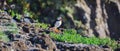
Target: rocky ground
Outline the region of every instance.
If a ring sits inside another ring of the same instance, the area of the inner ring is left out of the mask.
[[[8,42],[0,41],[0,51],[112,51],[112,49],[110,47],[104,46],[91,45],[81,44],[72,44],[63,42],[59,42],[52,40],[50,36],[49,35],[49,30],[45,30],[41,28],[37,28],[37,29],[35,28],[34,23],[26,23],[26,21],[24,21],[20,23],[19,23],[15,21],[14,23],[15,23],[18,27],[19,33],[15,34],[11,33],[7,34],[9,39],[11,40]],[[6,12],[1,12],[0,15],[0,23],[2,24],[6,24],[4,23],[8,24],[8,23],[10,24],[14,22],[11,21],[15,20],[13,18],[9,16]],[[5,31],[4,28],[0,29],[3,31]],[[45,32],[47,33],[42,33]]]

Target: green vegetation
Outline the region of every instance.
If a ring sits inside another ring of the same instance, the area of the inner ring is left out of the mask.
[[[41,23],[35,23],[35,27],[40,28],[47,29],[49,24]]]
[[[1,31],[0,32],[0,40],[1,40],[5,42],[9,41],[9,39],[5,33]]]
[[[6,35],[7,34],[11,34],[9,33],[17,34],[19,30],[18,29],[16,23],[7,23],[4,25],[2,26],[6,26],[4,27],[8,30],[4,31]]]
[[[113,48],[113,49],[117,48],[117,44],[115,40],[111,40],[110,38],[106,38],[102,39],[95,37],[87,38],[89,37],[84,37],[79,34],[78,35],[74,29],[67,29],[62,33],[64,34],[58,34],[51,32],[50,35],[51,37],[58,41],[66,42],[71,43],[81,43],[86,44],[99,45],[107,45]]]
[[[5,41],[3,42],[8,42],[9,40],[8,36],[7,35],[11,33],[16,34],[18,33],[18,29],[16,24],[14,23],[2,23],[4,24],[0,26],[3,26],[4,30],[3,28],[0,32],[0,40]]]

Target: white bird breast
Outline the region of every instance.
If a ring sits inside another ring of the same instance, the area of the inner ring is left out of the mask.
[[[55,26],[53,26],[57,28],[61,26],[62,22],[63,21],[56,21]]]

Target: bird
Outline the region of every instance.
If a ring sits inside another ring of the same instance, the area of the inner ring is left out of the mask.
[[[58,17],[57,20],[54,25],[54,28],[59,28],[62,24],[62,17]]]
[[[58,17],[57,20],[52,28],[49,29],[56,33],[60,33],[62,32],[58,29],[62,24],[62,17]]]

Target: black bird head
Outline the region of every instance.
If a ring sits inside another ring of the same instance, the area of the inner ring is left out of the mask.
[[[61,16],[56,19],[58,20],[62,20],[62,17]]]

